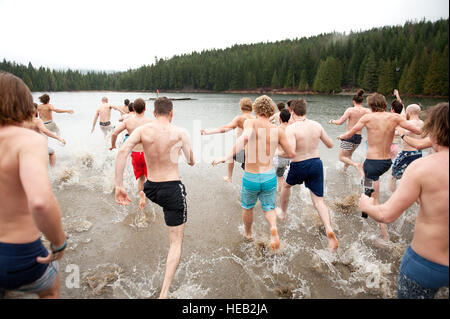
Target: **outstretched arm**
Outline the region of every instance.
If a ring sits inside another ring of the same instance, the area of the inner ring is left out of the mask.
[[[231,160],[237,153],[244,149],[245,145],[247,144],[252,133],[252,128],[248,121],[244,122],[244,130],[240,137],[237,139],[235,144],[231,150],[226,156],[219,159],[213,161],[211,165],[216,165],[220,163],[224,163]]]
[[[96,115],[95,115],[92,128],[91,132],[92,134],[95,128],[96,123],[99,116],[99,110],[97,110],[96,113]]]
[[[111,138],[111,147],[108,149],[111,150],[116,148],[116,142],[117,138],[120,133],[121,132],[126,129],[126,126],[124,122],[123,122],[118,125],[118,126],[113,132]]]
[[[24,189],[30,211],[37,227],[54,246],[60,247],[64,244],[66,237],[62,225],[60,211],[58,204],[53,192],[48,173],[48,156],[47,143],[42,136],[37,135],[24,141],[24,146],[18,156],[19,166],[19,176]],[[38,257],[38,262],[47,263],[52,260],[61,258],[63,254],[62,252],[55,255],[50,254],[47,258]]]
[[[120,112],[122,116],[124,114],[126,113],[122,111],[120,107],[116,106],[110,105],[111,108],[115,110]]]
[[[415,134],[420,135],[421,133],[421,129],[417,126],[409,121],[408,121],[405,119],[403,119],[399,124],[402,128],[406,129]]]
[[[351,130],[337,137],[341,140],[344,139],[348,139],[362,129],[365,125],[365,121],[364,117],[366,116],[362,116],[359,121],[355,124]]]
[[[336,120],[330,120],[329,123],[330,124],[342,125],[349,117],[350,113],[349,109],[347,109],[344,113],[340,119]]]
[[[371,217],[375,220],[382,223],[392,223],[409,207],[419,198],[421,190],[420,181],[419,182],[420,174],[417,168],[417,163],[420,163],[420,159],[410,164],[404,173],[397,189],[388,200],[388,201],[380,205],[373,205],[373,199],[362,193],[359,203],[359,207]]]
[[[51,112],[52,111],[58,113],[68,113],[73,114],[74,112],[74,111],[70,109],[71,110],[59,109],[55,108],[52,104],[50,107]]]
[[[217,128],[209,130],[206,130],[202,129],[201,131],[201,135],[210,135],[214,134],[223,133],[227,132],[238,127],[238,118],[240,117],[235,117],[231,122],[227,124]]]

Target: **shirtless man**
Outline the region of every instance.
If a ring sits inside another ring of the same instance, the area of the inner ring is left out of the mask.
[[[152,122],[152,120],[145,117],[145,100],[139,98],[134,101],[133,106],[134,106],[135,116],[130,117],[123,121],[114,131],[111,138],[111,145],[110,150],[115,149],[116,147],[116,141],[118,136],[125,128],[128,132],[128,136],[138,127],[148,123]],[[143,146],[139,142],[132,150],[131,156],[133,169],[135,176],[136,180],[138,180],[138,187],[140,199],[139,207],[142,209],[145,207],[145,195],[143,191],[144,187],[144,183],[147,176],[147,168],[144,156],[144,150]]]
[[[423,128],[424,134],[428,134],[436,153],[415,161],[408,166],[397,189],[392,195],[387,202],[381,205],[374,205],[372,199],[362,194],[359,203],[360,208],[374,219],[382,223],[393,223],[409,207],[418,199],[420,206],[416,219],[413,240],[403,256],[399,271],[398,284],[398,298],[416,299],[433,298],[438,289],[449,285],[449,119],[449,103],[439,103],[425,121]]]
[[[130,101],[129,99],[125,99],[124,101],[124,105],[120,107],[121,113],[124,114],[128,114],[129,112],[129,107]]]
[[[278,146],[277,152],[275,154],[274,161],[274,165],[277,177],[277,190],[279,191],[284,183],[283,176],[286,169],[289,165],[291,159],[287,157],[284,151],[281,146]],[[279,113],[280,113],[278,119],[279,119],[278,128],[284,132],[288,125],[289,121],[291,117],[291,113],[286,109],[282,109]]]
[[[142,143],[145,160],[147,164],[148,178],[144,186],[144,192],[149,199],[163,208],[165,221],[169,231],[169,248],[163,285],[159,298],[167,298],[170,286],[180,261],[184,229],[187,218],[186,189],[179,179],[178,164],[179,156],[183,153],[189,165],[194,166],[193,152],[187,132],[183,129],[171,124],[173,113],[173,106],[171,101],[165,97],[155,99],[154,105],[154,113],[156,120],[135,129],[119,150],[116,162],[116,185],[115,198],[117,203],[127,205],[131,201],[123,187],[123,174],[127,155],[137,144]]]
[[[50,100],[50,98],[48,94],[44,94],[38,98],[40,100],[42,104],[38,105],[38,109],[39,117],[43,120],[44,124],[49,130],[55,132],[58,136],[60,133],[60,131],[56,124],[54,123],[52,115],[52,112],[61,113],[66,113],[73,114],[74,112],[73,110],[69,110],[59,109],[55,108],[53,105],[49,104]]]
[[[415,148],[411,146],[402,139],[406,136],[409,136],[415,138],[421,137],[406,130],[400,128],[397,133],[401,136],[402,142],[402,150],[397,156],[395,160],[392,168],[392,172],[390,188],[391,191],[394,192],[396,187],[396,180],[402,179],[402,174],[408,166],[410,164],[415,160],[422,157],[422,151]],[[410,104],[406,109],[406,119],[413,124],[420,130],[423,125],[423,121],[419,117],[421,110],[420,106],[416,104]]]
[[[275,113],[275,104],[270,97],[264,95],[257,98],[254,103],[253,108],[256,114],[256,119],[249,119],[245,121],[243,133],[237,140],[229,154],[225,157],[212,161],[213,165],[224,163],[245,147],[245,170],[242,183],[241,194],[241,205],[243,209],[243,221],[245,228],[245,238],[252,241],[253,208],[259,198],[266,219],[270,225],[271,247],[274,251],[278,250],[280,246],[280,241],[277,229],[275,207],[277,180],[273,163],[273,158],[278,146],[281,145],[287,157],[291,158],[295,155],[292,146],[289,144],[284,131],[271,124],[269,118]]]
[[[102,130],[105,137],[105,139],[114,127],[111,126],[110,117],[111,119],[111,109],[114,109],[118,111],[122,114],[122,112],[120,108],[116,106],[111,105],[108,103],[108,99],[107,97],[103,97],[101,106],[97,110],[95,115],[91,132],[92,133],[94,132],[95,126],[98,118],[100,118],[100,122],[99,123],[100,127]]]
[[[366,108],[362,105],[364,99],[363,95],[365,91],[361,89],[353,96],[353,107],[347,108],[342,117],[338,120],[330,120],[329,123],[330,124],[342,125],[348,119],[346,131],[350,130],[359,120],[363,115],[370,113],[370,110]],[[354,162],[351,158],[353,153],[357,149],[361,142],[362,138],[361,136],[362,130],[360,130],[348,139],[342,140],[340,146],[339,160],[344,163],[344,174],[349,166],[353,166],[357,169],[359,174],[363,177],[362,164]]]
[[[280,120],[280,114],[283,109],[285,109],[285,104],[284,102],[280,102],[278,103],[277,104],[278,112],[273,115],[270,117],[270,121],[272,124],[279,125],[281,123]]]
[[[132,102],[128,104],[128,111],[127,113],[123,113],[119,119],[119,122],[121,122],[130,117],[135,115],[133,104],[135,104]]]
[[[8,73],[0,72],[0,155],[0,193],[2,197],[0,208],[0,295],[9,290],[13,290],[36,294],[41,298],[58,298],[60,289],[57,259],[62,258],[66,244],[66,237],[62,227],[59,206],[53,193],[48,173],[48,161],[47,142],[43,136],[29,129],[21,127],[24,123],[32,121],[35,111],[31,94],[28,88],[20,78]],[[40,239],[42,232],[51,244],[51,252],[47,251]]]
[[[291,159],[291,162],[284,174],[285,179],[280,196],[281,208],[277,208],[277,215],[283,220],[285,219],[289,201],[291,187],[304,182],[306,187],[309,188],[312,202],[320,217],[325,227],[329,247],[332,251],[336,251],[338,247],[338,241],[332,228],[328,209],[325,204],[323,197],[324,193],[323,166],[318,149],[319,141],[321,141],[329,148],[333,148],[333,141],[327,134],[321,125],[317,122],[306,118],[306,101],[302,99],[291,101],[292,117],[295,122],[286,128],[286,134],[289,140],[289,143],[293,145],[295,150],[295,157]]]
[[[62,138],[58,136],[46,128],[42,120],[38,118],[37,104],[35,103],[34,102],[35,110],[35,115],[29,128],[33,129],[39,133],[44,134],[59,141],[64,145],[66,144],[66,141]],[[55,166],[56,163],[56,159],[55,152],[52,147],[48,147],[48,150],[50,166]],[[27,127],[26,123],[23,127]]]
[[[245,97],[240,100],[240,106],[242,114],[237,116],[229,123],[218,128],[207,130],[201,129],[201,135],[208,135],[227,132],[233,129],[236,129],[238,139],[241,135],[244,127],[244,122],[248,119],[254,118],[252,114],[252,103],[251,99]],[[234,161],[241,163],[244,170],[245,157],[245,153],[243,149],[242,151],[235,155],[232,160],[229,161],[228,166],[228,176],[223,176],[224,182],[231,182],[234,166]]]
[[[389,170],[392,164],[390,156],[391,146],[396,127],[400,126],[416,134],[421,134],[420,130],[417,129],[415,125],[409,122],[399,114],[391,112],[386,112],[387,105],[385,97],[379,93],[374,93],[367,98],[368,105],[373,113],[364,115],[351,130],[339,136],[340,140],[349,138],[364,127],[367,129],[368,149],[365,161],[363,167],[365,178],[364,185],[372,184],[373,193],[372,196],[376,205],[379,205],[379,177]],[[380,224],[382,237],[386,242],[389,238],[386,224]]]

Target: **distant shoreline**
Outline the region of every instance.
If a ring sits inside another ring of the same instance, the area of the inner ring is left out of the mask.
[[[217,91],[201,89],[193,89],[171,90],[160,90],[159,93],[160,97],[164,93],[178,93],[193,94],[197,93],[220,94],[255,94],[284,95],[323,95],[328,96],[332,95],[339,96],[353,96],[357,90],[352,90],[346,89],[338,93],[323,93],[311,91],[301,91],[290,89],[281,89],[261,88],[256,89],[229,90],[223,91]],[[49,92],[53,93],[60,92],[93,92],[91,91],[100,92],[124,92],[137,93],[144,92],[141,90],[70,90],[66,91],[33,91],[33,93],[42,92]],[[403,94],[400,92],[401,97],[416,98],[449,99],[449,96],[433,96],[425,95]],[[375,92],[365,92],[365,97]],[[149,91],[144,93],[157,94],[153,91]],[[394,96],[392,94],[386,96]]]

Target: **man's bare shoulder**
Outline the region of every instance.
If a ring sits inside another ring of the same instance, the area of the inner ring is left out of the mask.
[[[29,128],[25,128],[16,126],[11,126],[0,129],[0,136],[7,137],[10,142],[15,143],[20,143],[21,147],[33,145],[37,143],[47,143],[46,139],[40,134],[33,130]]]

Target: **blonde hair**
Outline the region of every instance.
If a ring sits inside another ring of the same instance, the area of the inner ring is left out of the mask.
[[[35,109],[31,92],[24,82],[19,78],[7,72],[0,72],[0,125],[5,125],[16,124],[32,120],[35,113]]]
[[[241,99],[239,103],[240,103],[240,107],[242,111],[246,111],[251,112],[252,110],[252,102],[250,98],[245,97]]]
[[[272,116],[275,112],[276,105],[271,98],[266,95],[264,95],[259,97],[254,101],[253,108],[256,114],[264,116],[270,118],[268,117]]]

